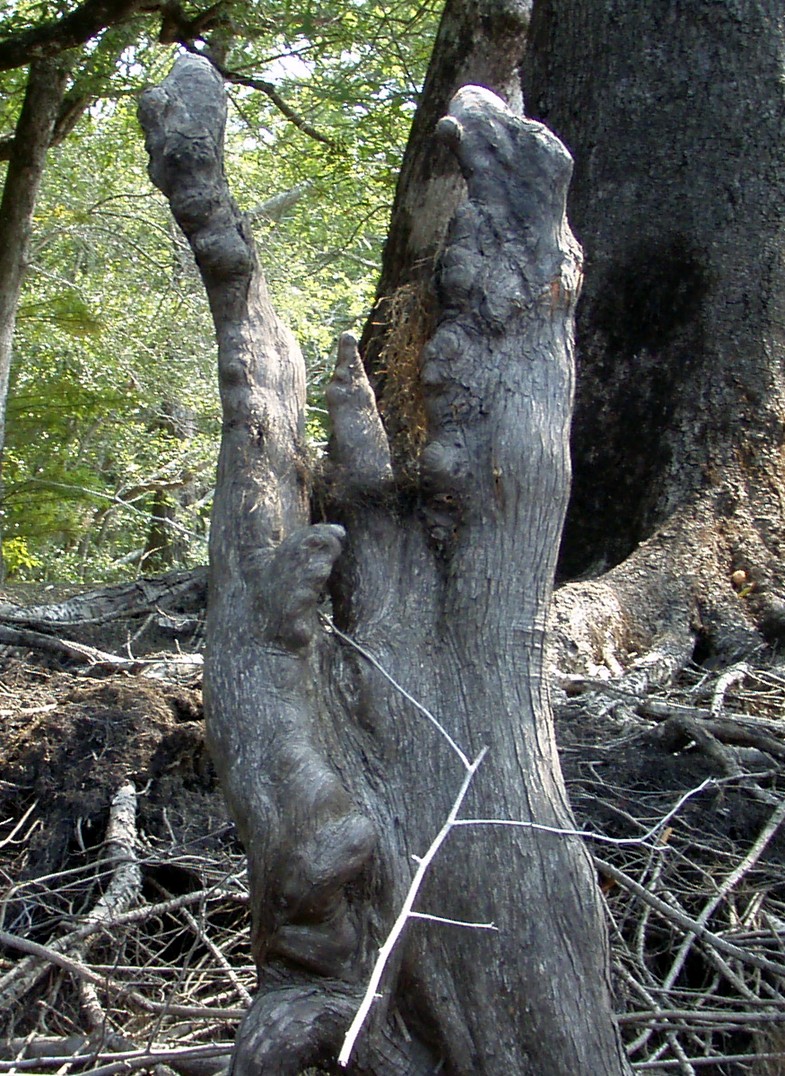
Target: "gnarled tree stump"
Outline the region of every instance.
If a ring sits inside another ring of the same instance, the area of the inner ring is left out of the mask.
[[[239,1032],[233,1072],[272,1076],[335,1058],[381,946],[405,897],[415,866],[444,822],[465,774],[463,761],[489,749],[463,805],[467,816],[531,821],[564,830],[573,824],[558,766],[544,668],[544,627],[569,480],[567,433],[572,396],[572,318],[582,260],[563,215],[572,159],[542,125],[518,118],[488,90],[468,86],[457,93],[438,131],[459,161],[470,195],[453,220],[438,270],[436,328],[411,391],[422,393],[427,429],[415,489],[396,484],[384,431],[353,340],[344,336],[328,398],[334,432],[318,502],[326,518],[311,520],[309,471],[303,437],[304,372],[300,353],[270,308],[250,235],[229,194],[222,166],[223,86],[206,61],[184,56],[162,86],[145,94],[141,107],[154,182],[165,192],[199,262],[216,321],[224,426],[211,540],[205,695],[209,738],[229,804],[248,852],[259,992]],[[590,859],[576,837],[494,825],[455,829],[435,860],[417,908],[448,919],[495,922],[498,932],[414,920],[389,965],[352,1063],[355,1072],[476,1074],[558,1076],[618,1074],[626,1070],[611,1014],[605,933]],[[454,743],[435,729],[412,699],[435,714]],[[336,631],[325,616],[327,593]]]

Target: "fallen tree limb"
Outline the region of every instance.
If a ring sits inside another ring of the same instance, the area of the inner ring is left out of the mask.
[[[749,1063],[752,1058],[750,1054],[718,1054],[705,1057],[690,1058],[689,1063],[693,1068],[709,1066],[717,1066],[724,1063]],[[684,1071],[683,1061],[679,1060],[659,1060],[635,1063],[631,1066],[635,1072],[650,1071],[654,1072],[669,1071]],[[758,1052],[754,1055],[755,1061],[770,1060],[782,1061],[782,1051],[776,1052]]]
[[[134,659],[125,658],[79,643],[61,639],[55,636],[32,630],[10,627],[0,624],[0,644],[41,651],[55,656],[95,667],[103,667],[132,672],[139,671],[140,663]]]
[[[92,928],[91,933],[104,929],[138,900],[141,890],[141,872],[137,855],[136,810],[136,788],[130,781],[118,790],[112,801],[105,840],[106,861],[112,873],[109,884],[85,917],[85,927]],[[94,972],[83,960],[88,943],[89,933],[73,939],[71,944],[58,949],[15,937],[0,930],[0,942],[27,953],[33,960],[18,968],[12,988],[13,998],[18,998],[33,986],[51,963],[57,964],[77,977],[82,1005],[92,1030],[97,1030],[105,1025],[105,1016],[96,988],[110,985],[105,976]],[[139,994],[132,999],[150,1012],[148,1000]],[[119,983],[115,989],[126,990]]]
[[[785,978],[785,965],[776,963],[731,943],[709,930],[697,920],[678,910],[649,891],[626,873],[607,861],[594,855],[594,862],[600,872],[627,889],[664,918],[688,933],[727,955],[780,978]]]
[[[136,580],[72,596],[64,601],[20,607],[6,602],[0,603],[0,618],[7,624],[44,629],[69,625],[97,625],[119,619],[145,615],[152,611],[165,609],[184,602],[203,608],[206,601],[206,569],[201,567],[186,571],[174,571],[157,578]]]
[[[104,926],[116,913],[125,911],[135,903],[141,892],[141,873],[137,857],[136,806],[136,788],[130,781],[118,790],[112,801],[106,835],[106,854],[113,871],[110,883],[86,917],[87,922]],[[80,979],[80,996],[82,1005],[92,1029],[97,1030],[105,1025],[106,1018],[94,984],[84,979]],[[83,942],[71,949],[71,956],[81,956],[87,945]]]
[[[28,650],[36,650],[86,667],[94,672],[111,673],[122,672],[154,679],[178,681],[200,675],[203,663],[201,653],[168,653],[146,658],[126,657],[108,652],[71,640],[65,640],[53,635],[23,629],[9,628],[0,624],[0,643]]]
[[[698,1010],[682,1009],[660,1009],[652,1011],[639,1011],[620,1014],[617,1018],[620,1025],[642,1024],[652,1028],[661,1028],[671,1026],[675,1023],[685,1023],[706,1028],[712,1028],[719,1025],[736,1029],[754,1025],[777,1024],[785,1022],[785,1013],[781,1005],[778,1010],[758,1013],[743,1013],[725,1012],[715,1009]]]

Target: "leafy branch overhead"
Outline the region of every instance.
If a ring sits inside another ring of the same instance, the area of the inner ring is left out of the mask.
[[[194,279],[191,257],[147,185],[132,97],[175,51],[160,42],[162,11],[151,7],[101,33],[87,48],[67,51],[50,62],[71,64],[67,90],[54,121],[32,236],[31,259],[17,318],[5,458],[5,548],[8,570],[25,579],[56,571],[64,578],[119,577],[156,566],[154,550],[182,565],[201,558],[212,488],[208,475],[216,434],[209,315]],[[209,39],[185,44],[218,62],[217,39],[238,30],[222,66],[241,82],[232,87],[227,153],[242,205],[264,243],[269,281],[279,303],[303,344],[309,365],[308,435],[317,443],[325,441],[324,376],[335,336],[360,320],[370,301],[395,177],[437,16],[433,6],[395,0],[388,9],[360,4],[347,14],[336,4],[323,4],[317,20],[280,2],[274,8],[235,3],[210,30],[199,24]],[[0,159],[10,159],[28,72],[19,68],[0,75],[6,94],[0,104]],[[32,28],[9,13],[0,15],[0,40],[6,42]],[[161,463],[168,483],[193,474],[205,476],[159,496]],[[167,432],[171,409],[190,412],[190,419],[174,425],[188,436]],[[150,494],[128,506],[126,489],[146,485]],[[191,21],[203,9],[185,7]],[[275,213],[256,211],[269,203]]]
[[[85,0],[85,2],[59,18],[15,30],[14,25],[18,17],[12,17],[0,43],[0,72],[28,64],[36,59],[57,56],[66,51],[88,43],[109,27],[116,26],[142,15],[160,12],[161,20],[160,40],[164,43],[194,40],[213,24],[223,6],[223,0],[197,15],[187,17],[181,5],[163,0]]]

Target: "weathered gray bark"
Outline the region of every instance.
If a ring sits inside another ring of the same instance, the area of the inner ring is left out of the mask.
[[[430,63],[399,174],[375,304],[361,337],[362,356],[379,399],[386,427],[396,457],[421,446],[422,403],[412,392],[409,383],[422,346],[433,331],[433,273],[450,219],[465,195],[466,186],[455,158],[436,136],[435,129],[456,90],[469,83],[485,86],[500,96],[517,115],[522,112],[519,66],[525,47],[531,0],[448,0],[444,9]]]
[[[771,638],[783,634],[782,602],[776,596],[785,550],[782,449],[785,438],[785,262],[783,258],[785,217],[785,8],[780,0],[689,0],[680,4],[536,0],[523,81],[528,110],[558,132],[577,158],[570,198],[570,218],[587,254],[586,282],[577,314],[578,384],[572,439],[574,479],[559,570],[566,579],[617,567],[590,591],[595,610],[597,593],[620,642],[639,649],[659,630],[681,638],[686,657],[693,636],[702,636],[701,651],[754,646],[753,624]],[[734,570],[745,570],[754,591],[740,600],[731,583]],[[614,600],[623,607],[619,617],[610,613]]]
[[[10,625],[56,631],[110,623],[117,620],[148,616],[157,610],[164,614],[168,611],[175,616],[188,612],[197,616],[203,609],[206,599],[206,569],[198,568],[190,571],[184,570],[174,571],[153,579],[140,579],[73,596],[60,602],[19,607],[6,601],[0,602],[0,621]]]
[[[42,60],[31,63],[24,101],[17,125],[0,204],[0,464],[5,440],[5,419],[14,332],[19,298],[27,267],[33,214],[43,172],[47,152],[66,86],[66,67],[54,61]]]
[[[316,499],[327,521],[310,524],[302,433],[303,373],[299,353],[270,310],[251,239],[228,193],[222,169],[223,90],[207,62],[184,57],[162,87],[147,93],[140,104],[154,182],[164,190],[197,255],[216,321],[224,426],[212,532],[205,690],[208,734],[225,793],[248,852],[259,993],[240,1031],[233,1067],[235,1074],[298,1073],[306,1064],[335,1058],[372,966],[412,880],[412,858],[423,855],[443,823],[466,772],[457,754],[403,693],[346,639],[352,636],[405,690],[434,712],[470,759],[489,748],[465,804],[468,816],[525,820],[566,829],[572,824],[558,765],[543,667],[544,625],[568,484],[567,428],[572,394],[572,314],[580,279],[580,254],[563,216],[571,158],[543,126],[518,118],[489,91],[468,86],[456,95],[439,130],[466,178],[469,198],[454,217],[438,274],[437,329],[424,351],[421,378],[428,428],[418,487],[401,494],[394,485],[387,441],[353,339],[344,337],[328,399],[334,425],[328,473]],[[462,1075],[595,1076],[626,1071],[611,1012],[605,931],[591,864],[582,844],[570,836],[493,826],[455,829],[434,864],[418,909],[457,920],[494,921],[499,933],[413,922],[382,983],[383,994],[359,1043],[352,1071],[379,1074],[442,1072]],[[337,632],[320,619],[320,597],[328,589]]]

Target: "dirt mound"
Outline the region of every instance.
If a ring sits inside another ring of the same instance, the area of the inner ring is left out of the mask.
[[[103,840],[111,797],[126,780],[133,781],[140,793],[139,828],[158,838],[171,831],[181,839],[196,840],[227,821],[203,740],[200,693],[197,689],[156,684],[138,677],[113,676],[110,680],[93,680],[16,663],[4,672],[0,708],[4,720],[0,726],[0,814],[10,818],[33,806],[37,824],[28,844],[27,872],[43,874],[63,869],[72,856]]]
[[[248,953],[247,898],[242,850],[237,845],[204,743],[199,683],[184,685],[116,672],[96,678],[80,669],[59,671],[31,662],[7,657],[0,687],[0,871],[3,880],[0,925],[5,956],[0,960],[0,1034],[6,1038],[5,1055],[39,1056],[38,1068],[61,1067],[64,1057],[87,1055],[100,1067],[102,1051],[130,1070],[154,1066],[149,1050],[170,1051],[177,1070],[191,1076],[208,1076],[224,1066],[237,1020],[248,1001],[255,973]],[[132,805],[117,822],[122,797]]]

